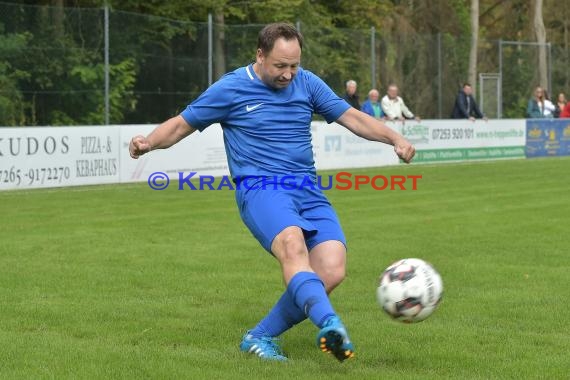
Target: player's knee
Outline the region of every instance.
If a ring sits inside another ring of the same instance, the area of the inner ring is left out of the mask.
[[[346,274],[345,268],[344,266],[340,266],[333,269],[331,275],[331,285],[334,287],[338,286],[345,278]]]
[[[276,238],[273,245],[273,250],[278,259],[283,263],[294,262],[301,260],[307,260],[308,254],[303,235],[301,230],[297,227],[290,227],[281,232]]]
[[[337,265],[339,266],[330,267],[325,270],[321,275],[321,277],[325,285],[327,292],[331,292],[335,288],[345,279],[346,273],[344,265]]]

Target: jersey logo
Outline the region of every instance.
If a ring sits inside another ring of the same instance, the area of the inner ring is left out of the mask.
[[[264,104],[265,103],[261,103],[251,106],[247,105],[246,107],[246,111],[249,112],[254,110]]]

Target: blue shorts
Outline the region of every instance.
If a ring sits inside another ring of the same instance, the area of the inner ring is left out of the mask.
[[[303,231],[307,247],[309,251],[318,244],[330,240],[336,240],[342,242],[346,247],[346,240],[336,213],[328,200],[320,189],[306,186],[294,189],[276,188],[268,185],[265,189],[236,189],[236,201],[243,221],[255,237],[266,250],[271,253],[271,245],[275,237],[286,228],[292,226],[299,226]]]

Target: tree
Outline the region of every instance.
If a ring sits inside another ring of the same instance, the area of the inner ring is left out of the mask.
[[[539,43],[538,52],[539,83],[542,87],[547,88],[550,93],[551,89],[548,88],[547,69],[546,48],[546,32],[544,24],[542,9],[543,7],[543,0],[534,0],[534,11],[533,26],[536,37],[537,42]]]
[[[218,79],[225,74],[226,70],[225,47],[224,48],[225,38],[225,20],[223,11],[218,10],[214,16],[214,26],[215,24],[214,33],[214,52],[215,56],[214,61],[214,80]]]
[[[207,19],[209,12],[214,18],[214,80],[224,73],[254,60],[257,33],[264,23],[278,21],[299,22],[306,40],[303,52],[302,65],[321,76],[334,90],[342,93],[346,79],[357,79],[362,96],[373,86],[383,90],[389,81],[396,81],[413,110],[427,118],[439,116],[437,102],[441,101],[443,116],[450,110],[460,83],[470,81],[475,86],[478,72],[498,72],[497,40],[546,42],[546,35],[552,44],[552,78],[558,89],[567,90],[570,83],[570,10],[553,0],[455,0],[386,0],[273,0],[255,1],[233,0],[66,0],[37,0],[33,2],[26,0],[3,0],[0,4],[0,14],[6,30],[0,37],[0,116],[14,124],[94,123],[98,121],[103,90],[103,28],[101,7],[106,3],[111,9],[110,51],[112,123],[158,122],[177,113],[208,86],[208,58]],[[525,104],[535,84],[547,85],[546,49],[537,50],[536,46],[503,44],[503,115],[522,118]],[[376,81],[371,80],[371,26],[376,29]],[[3,55],[11,45],[1,46],[4,42],[24,34],[28,35],[25,43]]]
[[[477,77],[477,54],[478,50],[479,30],[479,0],[471,0],[471,12],[470,16],[471,20],[471,46],[469,56],[469,62],[468,75],[469,81],[475,89]]]
[[[12,65],[10,61],[14,62],[23,55],[32,36],[28,33],[14,34],[4,34],[4,26],[0,23],[0,65],[0,126],[16,126],[28,124],[28,120],[25,115],[26,105],[23,95],[19,87],[19,81],[28,78],[30,74]]]

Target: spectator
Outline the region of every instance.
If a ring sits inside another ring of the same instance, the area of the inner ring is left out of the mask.
[[[357,93],[357,82],[353,80],[348,80],[346,83],[346,93],[343,99],[347,101],[350,105],[358,110],[360,110],[361,106],[360,107],[359,97]]]
[[[570,118],[570,102],[567,102],[563,109],[562,110],[560,114],[560,118]]]
[[[556,110],[556,106],[552,103],[548,94],[547,90],[544,90],[544,117],[549,118],[553,118]]]
[[[361,111],[377,119],[382,119],[384,116],[381,105],[379,101],[379,93],[377,89],[370,90],[368,95],[368,99],[363,103]]]
[[[381,104],[382,110],[386,116],[387,120],[397,120],[414,119],[420,122],[420,118],[414,115],[408,108],[405,104],[402,98],[398,96],[398,87],[394,84],[390,84],[387,90],[387,94],[382,99]]]
[[[552,117],[552,113],[554,106],[546,97],[545,90],[540,86],[536,86],[534,93],[534,97],[529,100],[527,107],[526,118],[543,118]]]
[[[462,90],[460,90],[456,98],[455,104],[452,113],[451,118],[456,119],[468,119],[473,121],[477,118],[482,118],[486,120],[486,117],[482,113],[479,108],[472,94],[473,90],[471,85],[469,83],[465,83]]]
[[[567,103],[567,100],[564,93],[559,93],[557,99],[556,108],[553,116],[557,118],[560,117],[561,113],[564,109]]]

